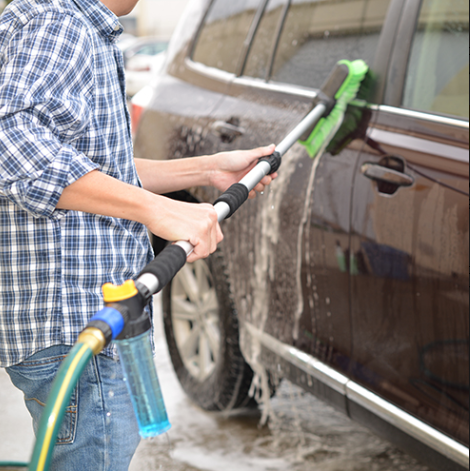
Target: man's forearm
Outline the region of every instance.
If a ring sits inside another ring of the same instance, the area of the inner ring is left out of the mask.
[[[217,245],[223,238],[217,219],[217,214],[212,205],[204,204],[192,204],[176,201],[150,192],[145,189],[127,184],[96,170],[85,175],[64,189],[57,205],[58,209],[74,210],[140,222],[146,226],[152,233],[169,241],[177,241],[182,240],[189,241],[194,247],[194,251],[187,260],[191,262],[204,257],[215,251]]]
[[[145,223],[145,215],[148,210],[149,204],[149,200],[155,196],[141,188],[122,182],[99,171],[95,170],[85,175],[64,189],[57,205],[58,209],[74,210],[84,212],[119,218],[133,220],[138,222]]]
[[[155,161],[144,159],[135,159],[136,168],[144,188],[152,193],[163,194],[181,190],[197,186],[208,186],[210,183],[210,176],[213,169],[213,156],[211,157],[200,157],[163,161]]]

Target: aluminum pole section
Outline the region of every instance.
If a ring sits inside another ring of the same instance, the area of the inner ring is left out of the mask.
[[[315,125],[324,115],[327,108],[325,104],[319,103],[284,139],[276,148],[276,151],[282,156],[298,141],[303,134]]]
[[[304,133],[316,125],[319,120],[323,117],[327,108],[325,104],[319,103],[280,143],[275,150],[282,156],[297,142]],[[239,183],[245,186],[250,193],[262,179],[271,172],[271,166],[269,162],[261,160]],[[139,277],[137,281],[143,284],[153,293],[159,292],[160,287],[158,278],[150,273],[145,273]],[[219,202],[213,206],[217,213],[219,223],[226,219],[230,212],[230,208],[228,204],[224,202]],[[182,247],[188,257],[193,252],[194,246],[186,241],[179,241],[174,244]]]

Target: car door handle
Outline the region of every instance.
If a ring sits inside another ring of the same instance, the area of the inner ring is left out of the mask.
[[[361,173],[368,178],[372,180],[378,181],[382,181],[388,183],[398,186],[408,187],[413,185],[414,181],[413,177],[405,173],[384,166],[376,163],[369,162],[365,162],[361,168]]]
[[[231,123],[223,121],[215,121],[211,127],[213,132],[218,135],[222,138],[229,139],[233,139],[244,134],[245,133],[245,129],[241,127]]]

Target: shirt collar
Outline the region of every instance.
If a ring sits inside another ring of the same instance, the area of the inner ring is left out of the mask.
[[[99,0],[73,0],[77,6],[103,36],[108,37],[113,42],[120,36],[123,31],[123,28],[119,21],[117,16],[110,10]]]

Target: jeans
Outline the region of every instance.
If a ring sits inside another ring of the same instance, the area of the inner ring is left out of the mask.
[[[140,441],[137,423],[123,376],[121,364],[102,354],[93,358],[85,369],[73,394],[58,436],[52,457],[50,471],[127,471],[132,458]],[[44,405],[46,401],[53,381],[61,362],[69,352],[71,347],[60,345],[40,351],[19,364],[6,369],[14,385],[24,392],[25,402],[33,420],[33,427],[36,434]]]

